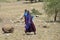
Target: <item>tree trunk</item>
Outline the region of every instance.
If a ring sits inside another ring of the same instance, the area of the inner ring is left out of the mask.
[[[58,10],[55,10],[55,13],[54,22],[58,20],[57,19]]]

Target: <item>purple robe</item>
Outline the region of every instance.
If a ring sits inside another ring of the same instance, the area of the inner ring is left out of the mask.
[[[26,24],[25,27],[25,32],[35,32],[36,30],[35,26],[32,20],[32,16],[28,13],[24,13],[25,23]]]

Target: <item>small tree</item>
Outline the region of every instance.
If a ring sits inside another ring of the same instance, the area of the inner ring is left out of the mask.
[[[54,17],[54,21],[58,20],[57,19],[58,12],[60,11],[60,0],[45,0],[47,5],[46,4],[45,9],[48,15],[53,16],[51,15],[56,15]]]

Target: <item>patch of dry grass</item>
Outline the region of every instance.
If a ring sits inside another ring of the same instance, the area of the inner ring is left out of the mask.
[[[2,18],[3,22],[0,24],[0,40],[60,40],[60,27],[59,26],[60,26],[60,24],[59,23],[47,23],[44,21],[44,19],[46,17],[45,14],[41,15],[40,17],[36,18],[35,16],[33,21],[34,21],[34,24],[35,24],[37,31],[37,34],[36,35],[27,35],[24,33],[24,23],[21,22],[19,23],[19,22],[18,23],[12,23],[10,22],[11,19],[12,21],[16,21],[18,17],[18,20],[21,20],[19,19],[21,15],[23,15],[25,9],[31,10],[32,7],[34,7],[35,9],[39,10],[41,13],[44,13],[44,10],[42,8],[43,7],[43,3],[23,4],[23,2],[20,2],[18,3],[17,1],[16,3],[0,3],[1,6],[1,10],[0,10],[0,16]],[[15,29],[14,29],[14,33],[4,34],[2,32],[1,28],[2,28],[2,26],[4,26],[5,23],[8,23],[13,25]],[[43,28],[44,25],[49,26],[48,28]],[[31,34],[33,34],[32,32]],[[39,8],[38,7],[39,7]],[[45,24],[46,23],[46,24]]]

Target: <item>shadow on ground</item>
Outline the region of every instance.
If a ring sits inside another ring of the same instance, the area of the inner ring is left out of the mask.
[[[60,23],[60,19],[59,21],[46,21],[44,22],[51,23],[56,23],[54,22],[59,23]]]
[[[27,4],[38,3],[36,2],[29,2],[25,1],[27,2],[23,2],[23,4]]]

